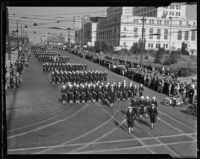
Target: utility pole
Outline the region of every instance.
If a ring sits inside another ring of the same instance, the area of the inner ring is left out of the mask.
[[[22,30],[22,25],[21,28],[21,46],[22,44],[22,37],[23,39]]]
[[[169,17],[171,22],[170,23],[170,39],[169,44],[170,54],[171,52],[171,33],[172,21],[172,17]]]
[[[16,22],[17,26],[17,44],[18,56],[18,60],[19,58],[19,42],[18,29],[18,21]]]
[[[141,67],[142,65],[143,56],[144,46],[144,21],[147,19],[144,19],[144,15],[142,19],[141,18],[142,22],[142,49],[140,61]]]
[[[8,44],[8,57],[10,64],[11,67],[11,47],[10,43],[11,39],[11,36],[9,32],[9,26],[8,13],[8,9],[6,9],[7,15],[6,13],[7,18],[6,16],[7,22],[7,30]]]

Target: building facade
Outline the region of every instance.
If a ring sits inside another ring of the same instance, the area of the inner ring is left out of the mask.
[[[102,21],[106,19],[105,17],[91,17],[88,19],[87,17],[87,20],[83,22],[83,24],[82,29],[75,31],[75,43],[78,44],[86,45],[91,46],[95,46],[97,27],[97,23]]]
[[[136,16],[154,17],[160,17],[167,18],[171,17],[176,18],[184,18],[188,17],[186,15],[186,8],[189,6],[185,5],[184,5],[180,3],[172,3],[171,5],[164,7],[157,7],[159,8],[153,7],[134,7],[133,15]]]
[[[188,45],[188,50],[197,50],[197,33],[196,29],[197,27],[197,23],[195,19],[177,18],[171,18],[171,19],[156,17],[145,17],[144,24],[144,29],[145,49],[149,50],[152,49],[158,49],[159,47],[163,47],[167,50],[172,49],[180,49],[183,41]],[[133,43],[138,43],[142,38],[142,18],[144,17],[138,16],[126,16],[122,15],[117,17],[115,17],[97,24],[97,41],[103,41],[112,46],[125,48],[130,49]]]

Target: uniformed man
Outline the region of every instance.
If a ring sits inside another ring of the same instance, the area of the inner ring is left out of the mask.
[[[150,107],[149,112],[150,120],[151,128],[152,130],[155,126],[157,119],[158,112],[157,109],[156,105],[153,103],[151,103],[151,107]]]
[[[154,104],[158,109],[158,106],[157,101],[155,96],[154,96],[151,101],[151,105]]]
[[[134,131],[134,127],[133,129],[134,125],[134,121],[136,117],[135,118],[135,114],[132,108],[132,107],[129,106],[127,112],[126,113],[126,117],[128,128],[129,134]]]
[[[146,96],[145,105],[145,109],[146,119],[148,116],[149,110],[151,106],[151,102],[149,96]]]
[[[140,120],[144,114],[144,110],[145,104],[144,96],[141,96],[139,102],[139,109],[140,107],[139,112],[139,114]]]
[[[67,92],[66,85],[63,85],[61,89],[61,98],[62,104],[66,104],[67,99],[67,95],[66,90]]]

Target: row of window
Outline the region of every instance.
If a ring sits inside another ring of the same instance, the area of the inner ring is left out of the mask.
[[[163,15],[169,15],[167,14],[174,16],[172,15],[180,16],[182,14],[179,12],[175,12],[171,11],[167,12],[169,11],[163,11]],[[176,14],[175,15],[175,13],[176,13]]]
[[[149,48],[154,48],[154,45],[153,43],[148,43],[148,48],[151,49]],[[160,43],[156,43],[156,46],[155,47],[157,48],[161,47],[161,44]],[[163,44],[164,49],[165,48],[168,48],[168,44]]]
[[[161,35],[161,29],[157,29],[157,31],[158,32],[154,33],[154,29],[152,28],[150,28],[149,31],[149,39],[155,39],[152,37],[156,36],[156,39],[161,39],[161,36],[163,35],[164,36],[164,40],[168,40],[168,36],[169,32],[168,29],[164,29],[164,34],[162,34]],[[116,35],[120,35],[117,33],[117,29],[115,27],[113,34],[111,30],[109,30],[102,32],[98,33],[97,36],[98,39],[107,39],[116,38]],[[183,35],[182,31],[178,31],[177,36],[177,40],[183,40],[182,35],[183,37]],[[184,31],[184,40],[189,40],[189,31]],[[134,33],[133,37],[135,38],[139,37],[138,34],[138,28],[134,27]],[[194,41],[195,41],[196,38],[195,31],[192,31],[191,36],[191,40]],[[145,33],[146,35],[146,30],[144,27],[144,36],[146,36]],[[124,27],[124,31],[126,31],[126,27]],[[125,35],[124,37],[126,37]]]
[[[165,7],[163,8],[174,9],[181,10],[181,5],[171,5],[167,7]]]
[[[135,14],[137,14],[147,11],[154,9],[156,8],[154,7],[146,7],[142,8],[140,10],[140,8],[135,11]]]

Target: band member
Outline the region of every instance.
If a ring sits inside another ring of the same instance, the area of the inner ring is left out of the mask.
[[[126,116],[128,128],[129,133],[133,132],[134,131],[133,127],[134,125],[134,121],[136,117],[135,118],[135,114],[132,108],[133,107],[128,107],[128,109],[126,113]]]

